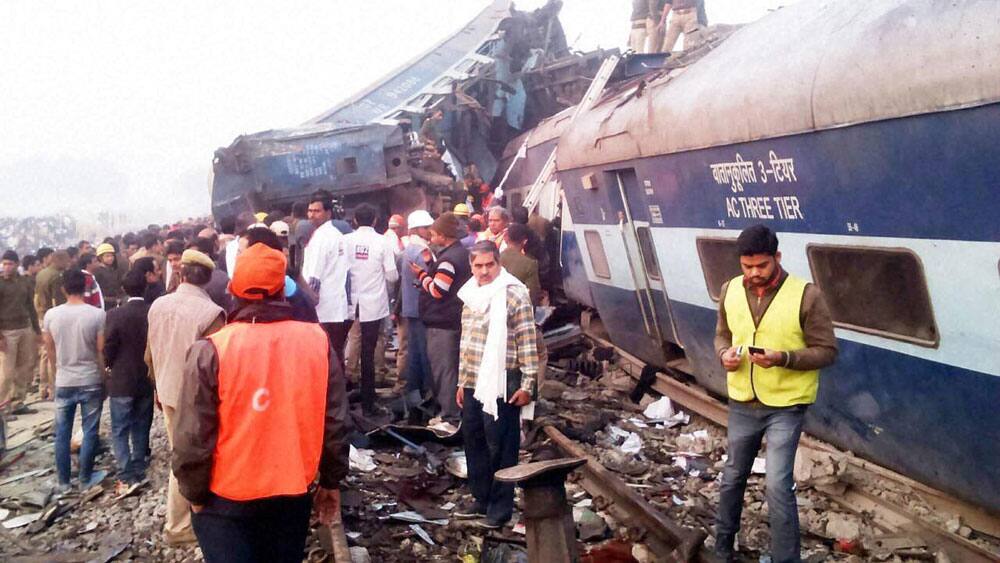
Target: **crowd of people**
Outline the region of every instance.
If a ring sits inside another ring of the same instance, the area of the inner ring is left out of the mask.
[[[172,455],[164,535],[169,544],[199,541],[207,560],[222,560],[235,543],[250,553],[300,554],[314,497],[317,511],[329,515],[339,510],[338,490],[347,470],[350,396],[358,404],[356,415],[382,423],[394,418],[464,434],[473,500],[456,510],[456,517],[480,518],[485,527],[501,527],[513,514],[513,487],[492,482],[494,471],[517,463],[521,417],[528,417],[545,361],[544,343],[535,323],[535,306],[546,303],[552,293],[551,226],[543,218],[495,206],[473,215],[465,202],[436,217],[424,210],[384,218],[374,206],[359,204],[348,223],[331,195],[323,189],[285,213],[245,213],[217,225],[185,223],[107,238],[96,246],[86,240],[65,249],[42,248],[22,258],[12,249],[3,254],[0,287],[1,410],[10,416],[29,411],[25,400],[34,383],[42,399],[55,401],[56,494],[92,487],[110,477],[95,468],[105,399],[111,412],[110,444],[115,460],[115,488],[121,493],[142,483],[152,454],[148,441],[156,407],[162,411]],[[386,347],[395,347],[401,409],[391,411],[376,390]],[[72,472],[70,441],[77,408],[82,430],[77,473]],[[318,472],[319,489],[307,495]]]
[[[0,248],[14,250],[20,254],[28,254],[43,246],[53,246],[70,245],[78,240],[78,226],[74,218],[66,215],[50,215],[46,216],[18,217],[0,217]]]

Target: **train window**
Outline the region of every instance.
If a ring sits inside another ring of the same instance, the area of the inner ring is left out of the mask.
[[[611,278],[610,268],[601,237],[597,231],[593,230],[588,230],[584,232],[586,244],[592,267],[596,276],[607,279]]]
[[[522,205],[523,201],[523,194],[520,191],[516,192],[509,192],[509,205],[510,209],[514,209]]]
[[[650,227],[638,227],[636,231],[646,271],[651,280],[661,280],[661,275],[656,256],[651,235]]]
[[[719,301],[721,288],[724,283],[742,274],[737,247],[736,239],[712,238],[704,237],[696,239],[696,244],[709,296],[714,301]]]
[[[822,290],[836,326],[936,348],[940,339],[936,325],[922,265],[917,255],[907,249],[858,247],[809,244],[806,249],[814,279]]]
[[[346,157],[337,161],[337,172],[340,174],[353,174],[358,172],[358,167],[357,158],[353,157]]]

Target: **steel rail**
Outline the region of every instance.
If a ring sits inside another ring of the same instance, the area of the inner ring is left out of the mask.
[[[873,515],[873,520],[879,527],[888,531],[904,530],[919,535],[931,546],[942,550],[957,561],[993,562],[998,560],[997,555],[956,534],[950,533],[890,502],[873,496],[851,486],[843,497],[830,497],[834,502],[859,515],[881,512]],[[858,469],[911,488],[925,494],[925,499],[933,505],[950,507],[950,511],[960,510],[967,525],[977,521],[980,530],[991,534],[1000,527],[1000,520],[979,508],[875,464],[841,451],[830,445],[804,434],[799,444],[810,449],[844,455],[848,463]],[[728,426],[728,407],[701,388],[677,380],[658,372],[651,388],[682,406],[723,427]],[[599,345],[612,348],[627,362],[641,369],[648,364],[588,330],[584,335]],[[638,370],[628,374],[638,380]]]
[[[657,555],[666,554],[664,561],[685,562],[697,560],[700,549],[707,535],[704,531],[685,528],[668,519],[576,443],[551,426],[544,426],[544,433],[568,456],[587,459],[586,463],[578,470],[581,474],[583,488],[594,497],[601,497],[609,503],[607,510],[620,522],[628,527],[646,532],[644,540]]]

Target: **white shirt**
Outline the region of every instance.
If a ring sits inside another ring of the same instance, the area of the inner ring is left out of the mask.
[[[395,231],[391,229],[387,229],[383,235],[387,245],[392,249],[395,258],[399,259],[403,253],[405,245]]]
[[[378,234],[373,228],[363,226],[344,237],[345,252],[349,266],[351,297],[351,319],[357,314],[358,320],[365,322],[382,319],[389,315],[389,302],[386,284],[397,282],[398,276],[394,252],[383,236]]]
[[[344,235],[328,221],[316,229],[305,249],[302,273],[305,280],[311,283],[313,279],[318,280],[320,284],[316,309],[319,322],[344,322],[350,318],[350,308],[347,297],[347,262],[344,255]]]
[[[234,275],[236,262],[240,247],[240,237],[237,237],[227,243],[225,247],[225,257],[227,269],[227,272],[230,278]]]

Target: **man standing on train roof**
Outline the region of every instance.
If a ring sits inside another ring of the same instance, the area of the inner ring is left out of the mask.
[[[693,37],[700,29],[699,12],[704,9],[702,0],[668,0],[661,8],[660,18],[657,28],[658,32],[663,34],[663,42],[659,52],[670,53],[682,33],[684,35],[682,51],[691,47]]]
[[[763,438],[767,441],[766,464],[766,494],[770,520],[772,559],[775,563],[800,561],[800,534],[793,475],[793,466],[806,408],[816,400],[820,370],[834,363],[838,351],[830,313],[818,287],[782,270],[777,236],[765,225],[746,228],[737,239],[742,274],[722,286],[715,345],[720,361],[726,370],[729,400],[728,437],[728,458],[723,472],[717,516],[715,552],[720,561],[735,561],[734,540],[739,529],[743,498],[749,474]]]

